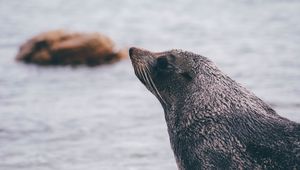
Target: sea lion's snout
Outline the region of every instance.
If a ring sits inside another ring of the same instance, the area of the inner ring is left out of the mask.
[[[129,50],[129,55],[132,61],[133,60],[137,58],[141,58],[141,56],[143,56],[146,51],[147,50],[143,50],[139,48],[133,47],[132,46]]]
[[[153,76],[153,68],[156,62],[155,61],[157,57],[157,54],[146,50],[134,47],[131,47],[129,50],[130,59],[131,59],[134,70],[136,75],[139,79],[148,89],[151,92],[163,103],[165,103],[165,102],[157,88],[156,84],[154,83]]]
[[[152,63],[152,62],[154,59],[154,54],[149,51],[142,49],[134,47],[131,47],[129,50],[129,55],[133,65],[143,65],[147,64]]]
[[[135,51],[139,49],[135,47],[131,47],[129,50],[129,54],[131,58],[132,56],[135,52]]]

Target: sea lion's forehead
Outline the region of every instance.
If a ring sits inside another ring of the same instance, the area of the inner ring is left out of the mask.
[[[162,55],[175,54],[173,55],[179,54],[183,52],[183,50],[177,49],[173,49],[168,51],[158,52],[154,53],[154,54],[158,55]]]
[[[180,49],[172,49],[167,51],[157,52],[150,51],[142,48],[131,47],[129,51],[129,54],[133,64],[142,66],[143,65],[153,66],[154,63],[156,63],[156,59],[161,58],[159,57],[171,56],[171,55],[175,57],[176,61],[176,62],[172,64],[177,64],[175,65],[180,66],[186,64],[187,64],[190,57],[190,55],[185,55],[185,51],[184,51]]]
[[[142,48],[132,47],[129,49],[129,53],[131,57],[133,55],[137,56],[135,55],[144,56],[148,56],[150,55],[155,57],[159,57],[164,55],[175,54],[173,55],[179,54],[184,52],[183,50],[177,49],[172,49],[167,51],[157,52],[150,51]]]

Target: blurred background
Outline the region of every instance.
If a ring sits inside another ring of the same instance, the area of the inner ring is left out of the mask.
[[[169,170],[176,169],[176,163],[170,146],[162,108],[156,99],[136,78],[129,60],[124,60],[116,64],[92,68],[86,67],[44,67],[17,63],[14,59],[21,44],[38,33],[54,29],[64,29],[85,32],[99,32],[111,37],[120,48],[134,46],[141,47],[154,51],[162,51],[174,48],[179,48],[207,56],[217,64],[220,69],[249,89],[272,106],[281,115],[295,121],[300,122],[300,24],[300,0],[213,0],[209,1],[201,0],[170,1],[148,0],[141,1],[135,0],[74,0],[70,1],[56,0],[47,1],[35,0],[0,0],[0,169],[7,170],[31,169],[44,170],[80,170],[84,169],[95,170],[111,170],[115,169],[134,170]]]

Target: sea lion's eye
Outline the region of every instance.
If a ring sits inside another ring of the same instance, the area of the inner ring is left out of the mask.
[[[159,57],[157,60],[157,65],[156,63],[157,67],[158,68],[163,70],[169,68],[167,67],[171,67],[170,66],[166,57]]]
[[[173,64],[175,61],[175,56],[172,54],[167,54],[169,55],[161,56],[158,58],[157,57],[157,61],[156,65],[158,69],[162,70],[169,69],[173,68]]]

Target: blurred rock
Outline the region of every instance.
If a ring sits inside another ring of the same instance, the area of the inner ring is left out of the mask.
[[[18,54],[17,55],[16,59],[28,63],[33,63],[41,65],[77,65],[84,64],[90,66],[94,66],[104,64],[108,64],[113,63],[127,56],[126,52],[119,51],[115,51],[114,44],[111,39],[105,36],[98,33],[72,33],[61,30],[56,30],[39,34],[26,42],[21,46]]]

